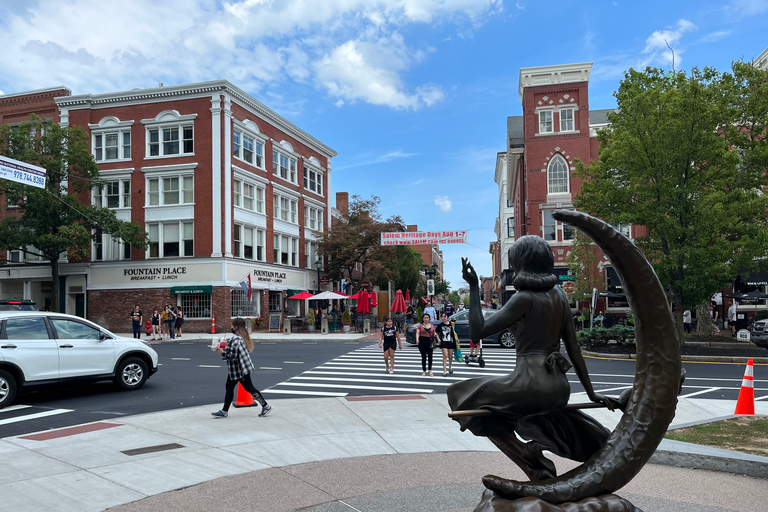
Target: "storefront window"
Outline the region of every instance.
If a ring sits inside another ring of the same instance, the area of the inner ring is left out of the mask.
[[[233,318],[238,317],[255,318],[260,316],[259,311],[259,295],[257,290],[252,290],[252,296],[249,302],[247,294],[242,288],[239,287],[231,290],[231,309]]]
[[[269,312],[278,312],[282,310],[282,292],[269,292]]]
[[[180,299],[180,306],[186,319],[195,319],[202,318],[206,319],[211,318],[211,293],[193,293],[191,294],[183,294],[179,295]]]

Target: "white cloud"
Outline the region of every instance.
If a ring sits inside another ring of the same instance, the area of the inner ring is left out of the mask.
[[[706,43],[715,42],[719,41],[727,37],[731,34],[731,30],[720,30],[707,34],[700,39],[700,42]]]
[[[443,100],[445,93],[437,83],[406,84],[404,73],[421,63],[434,50],[409,45],[398,32],[411,33],[414,25],[428,29],[433,25],[451,23],[460,31],[476,26],[503,7],[502,0],[163,0],[134,0],[130,3],[89,0],[39,0],[35,3],[15,2],[5,5],[0,20],[0,70],[0,87],[7,91],[29,90],[64,83],[76,93],[115,91],[148,86],[227,78],[254,94],[266,88],[280,89],[287,81],[323,89],[337,106],[357,101],[403,109],[414,109],[433,105]]]
[[[674,63],[677,68],[682,61],[681,57],[684,52],[684,47],[678,44],[685,33],[697,30],[697,26],[688,20],[680,19],[674,28],[654,31],[646,40],[646,45],[642,53],[647,56],[642,61],[639,67],[643,67],[656,64],[667,64],[671,65],[673,62],[673,55],[668,46],[674,50]]]
[[[449,213],[452,209],[452,202],[445,196],[436,195],[434,199],[434,205],[438,206],[443,213]]]
[[[731,0],[730,7],[738,14],[742,16],[752,16],[761,14],[768,11],[768,0]]]
[[[335,171],[354,168],[383,163],[399,159],[407,158],[418,155],[416,153],[409,153],[399,150],[395,150],[384,153],[367,153],[355,155],[350,158],[354,163],[335,167]]]

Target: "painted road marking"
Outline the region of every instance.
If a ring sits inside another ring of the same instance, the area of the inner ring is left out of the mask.
[[[38,413],[22,416],[0,420],[0,425],[2,425],[24,421],[45,417],[50,416],[73,412],[73,410],[61,409],[53,409],[55,410],[46,411]]]

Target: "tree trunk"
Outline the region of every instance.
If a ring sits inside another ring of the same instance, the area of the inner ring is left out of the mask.
[[[696,334],[703,336],[711,336],[713,333],[711,318],[709,309],[710,301],[706,301],[696,306],[696,315],[697,321]]]
[[[681,346],[684,342],[684,336],[683,315],[684,307],[681,294],[683,290],[675,290],[673,301],[674,310],[673,313],[675,320]]]

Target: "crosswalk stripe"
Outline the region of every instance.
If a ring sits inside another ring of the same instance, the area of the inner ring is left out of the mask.
[[[55,410],[46,411],[42,412],[0,420],[0,425],[2,425],[35,419],[50,416],[71,412],[74,410],[60,409],[53,409]]]
[[[364,379],[340,378],[318,377],[299,377],[294,377],[289,381],[300,380],[327,381],[338,382],[349,382],[372,383],[403,384],[407,384],[411,385],[416,384],[428,384],[419,380],[412,380],[378,379],[374,378]],[[448,382],[436,380],[428,383],[430,385],[445,386],[447,387],[454,382]],[[465,379],[457,378],[451,378],[451,380],[461,381]],[[438,377],[427,377],[430,379],[435,379]],[[440,379],[448,379],[447,378],[440,377]]]
[[[340,392],[326,392],[314,391],[304,390],[306,391],[290,390],[266,389],[261,393],[269,395],[271,393],[273,393],[299,395],[324,396],[342,397],[348,395],[348,393]]]
[[[30,405],[26,405],[20,404],[21,405],[16,405],[7,407],[3,409],[0,409],[0,413],[5,413],[27,408],[31,407]]]
[[[680,395],[679,399],[680,398],[687,398],[695,396],[713,391],[715,391],[723,388],[714,387],[712,388],[705,389],[692,393],[691,393],[684,395]]]
[[[306,383],[284,382],[278,385],[281,386],[302,386],[324,388],[358,389],[384,391],[404,391],[416,393],[425,393],[429,394],[433,393],[433,390],[428,388],[407,388],[378,386],[368,386],[345,384],[330,384]]]

